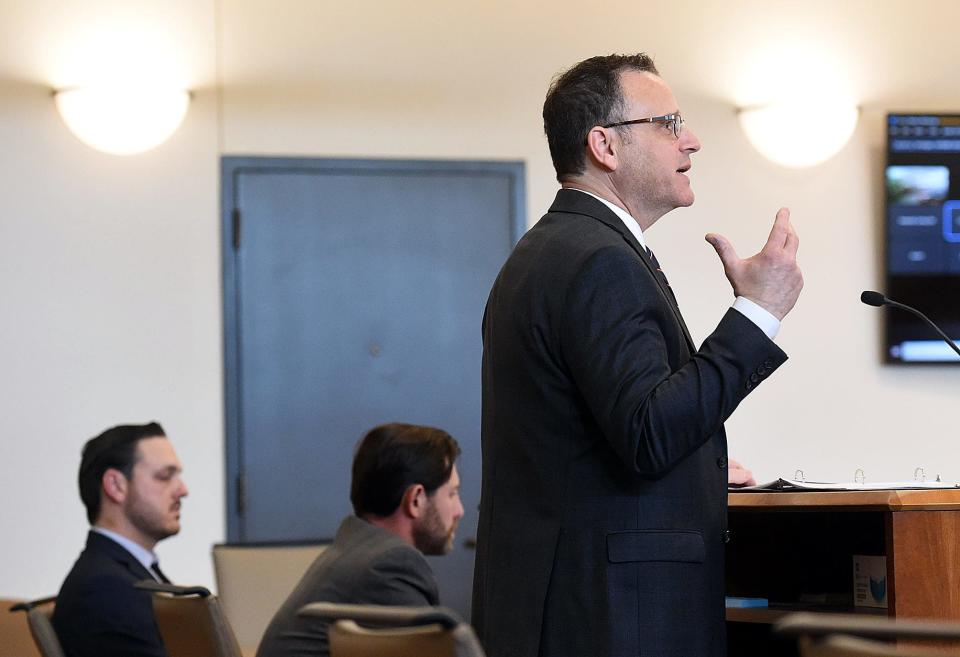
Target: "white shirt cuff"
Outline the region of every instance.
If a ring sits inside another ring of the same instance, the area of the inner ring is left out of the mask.
[[[773,340],[779,331],[781,323],[777,318],[768,311],[759,305],[743,296],[738,296],[732,306],[761,329],[766,334],[769,339]]]

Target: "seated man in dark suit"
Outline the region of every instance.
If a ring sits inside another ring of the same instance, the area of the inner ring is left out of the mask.
[[[320,601],[340,603],[413,606],[438,604],[438,591],[432,572],[423,555],[445,554],[451,550],[455,529],[464,512],[459,495],[459,478],[455,463],[460,451],[456,441],[443,430],[407,424],[388,424],[372,429],[357,446],[352,469],[351,498],[355,514],[344,519],[332,544],[314,562],[268,626],[256,657],[328,656],[327,623],[297,616],[297,611],[305,604]]]
[[[53,624],[67,657],[165,657],[166,653],[154,619],[150,593],[132,588],[135,582],[146,579],[169,582],[159,568],[153,548],[161,540],[179,532],[181,499],[189,493],[180,475],[181,465],[161,426],[157,422],[144,425],[126,425],[114,427],[87,442],[83,450],[79,476],[80,495],[92,525],[85,548],[61,587],[53,616]]]

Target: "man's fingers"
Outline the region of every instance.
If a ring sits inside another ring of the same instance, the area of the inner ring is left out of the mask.
[[[799,238],[791,223],[788,222],[788,231],[785,240],[784,248],[791,256],[795,257],[799,247]]]
[[[756,482],[751,471],[735,460],[729,457],[728,462],[728,485],[735,486],[754,486]]]
[[[790,210],[782,206],[777,213],[765,247],[780,248],[786,248],[787,238],[788,234],[793,231],[790,222]]]
[[[725,267],[734,264],[739,258],[733,246],[724,236],[714,233],[710,233],[705,236],[705,240],[713,246]]]
[[[800,239],[793,227],[792,223],[790,227],[790,232],[787,233],[787,239],[783,246],[784,250],[795,258],[797,257],[797,251],[800,247]]]

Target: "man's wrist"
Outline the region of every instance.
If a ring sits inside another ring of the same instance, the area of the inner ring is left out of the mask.
[[[765,333],[769,339],[773,340],[779,332],[781,323],[779,319],[761,306],[747,298],[739,295],[731,306],[746,317]]]

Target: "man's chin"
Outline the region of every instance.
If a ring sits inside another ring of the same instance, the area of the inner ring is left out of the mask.
[[[693,205],[695,199],[694,195],[692,191],[688,193],[679,197],[675,207],[689,207]]]

